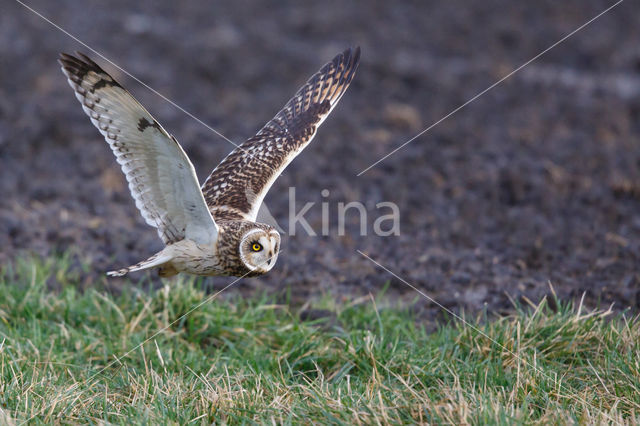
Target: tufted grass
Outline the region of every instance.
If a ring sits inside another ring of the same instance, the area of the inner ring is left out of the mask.
[[[0,275],[0,423],[173,423],[188,424],[272,422],[281,423],[500,423],[636,423],[640,421],[640,321],[606,311],[586,312],[554,300],[552,310],[544,300],[536,309],[516,310],[511,316],[481,318],[470,321],[478,330],[455,321],[429,333],[411,310],[393,305],[382,297],[361,299],[346,305],[336,305],[329,297],[314,303],[314,307],[333,314],[312,321],[287,304],[277,304],[268,296],[247,300],[237,297],[211,300],[120,360],[116,359],[200,303],[206,296],[194,280],[177,280],[157,291],[143,291],[132,285],[116,297],[100,289],[77,290],[82,273],[68,273],[69,262],[64,258],[46,260],[27,259],[5,267]],[[55,290],[49,289],[52,279],[59,284]]]

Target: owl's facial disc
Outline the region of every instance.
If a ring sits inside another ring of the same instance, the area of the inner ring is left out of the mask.
[[[276,262],[279,250],[280,242],[280,236],[278,232],[274,230],[264,230],[259,228],[248,231],[243,237],[240,244],[240,258],[244,265],[251,271],[255,273],[263,274],[272,269]]]

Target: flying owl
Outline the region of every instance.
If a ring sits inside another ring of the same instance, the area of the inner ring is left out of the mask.
[[[199,275],[234,276],[255,276],[264,274],[275,266],[280,247],[280,234],[271,226],[256,222],[259,207],[272,184],[290,162],[310,143],[318,128],[337,104],[352,81],[359,62],[360,48],[343,51],[313,75],[276,116],[255,135],[234,149],[212,172],[201,187],[192,164],[177,140],[164,129],[134,97],[91,59],[79,52],[76,57],[62,53],[59,62],[83,109],[110,146],[127,179],[131,194],[146,223],[155,228],[166,247],[143,262],[106,274],[112,276],[123,276],[130,272],[159,267],[159,275],[165,277],[184,272]]]

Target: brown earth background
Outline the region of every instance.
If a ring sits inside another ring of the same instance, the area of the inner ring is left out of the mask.
[[[288,187],[296,186],[297,206],[317,202],[305,218],[319,232],[322,200],[330,202],[331,236],[284,235],[279,263],[267,276],[240,281],[228,293],[289,292],[300,302],[324,293],[343,300],[378,292],[389,283],[387,294],[412,302],[431,316],[440,310],[356,252],[363,251],[446,306],[457,310],[501,312],[513,308],[510,299],[538,301],[549,292],[550,282],[562,300],[579,298],[585,291],[587,306],[610,305],[636,312],[640,309],[640,25],[640,2],[628,0],[358,178],[357,173],[607,8],[613,1],[580,0],[552,1],[275,2],[233,1],[212,2],[28,1],[29,5],[238,144],[256,132],[323,63],[348,46],[361,45],[363,59],[351,88],[311,144],[289,167],[265,199],[278,224],[288,229]],[[115,289],[126,282],[104,278],[104,271],[139,261],[162,247],[155,231],[144,224],[129,195],[125,180],[105,142],[83,113],[55,62],[59,52],[88,52],[130,90],[182,144],[202,179],[234,147],[16,2],[3,0],[0,26],[0,261],[3,265],[29,252],[42,256],[72,252],[72,266],[83,287],[102,285]],[[337,236],[337,202],[361,201],[369,208],[368,231],[378,215],[376,202],[394,201],[402,211],[400,237],[358,236],[359,221],[350,215],[346,236]],[[206,284],[221,289],[231,278],[208,278]]]

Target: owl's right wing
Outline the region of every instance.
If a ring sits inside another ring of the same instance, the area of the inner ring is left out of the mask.
[[[255,221],[261,203],[275,180],[292,160],[310,143],[320,125],[337,104],[349,86],[358,66],[360,54],[360,48],[348,49],[338,55],[314,74],[274,118],[270,121],[254,136],[232,151],[213,171],[203,185],[202,189],[207,203],[216,219],[241,219]]]
[[[85,112],[107,141],[126,176],[130,191],[140,212],[147,223],[156,228],[161,239],[168,244],[187,238],[201,244],[209,244],[217,239],[218,229],[206,204],[199,186],[193,165],[175,138],[167,133],[136,99],[93,61],[84,55],[78,53],[79,58],[62,53],[59,62]]]

